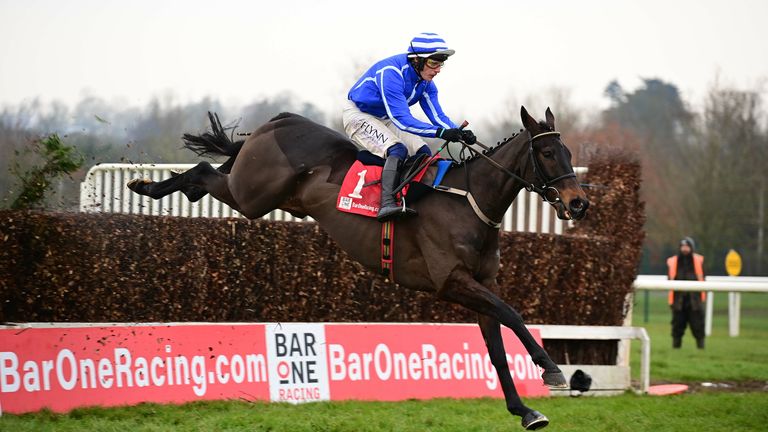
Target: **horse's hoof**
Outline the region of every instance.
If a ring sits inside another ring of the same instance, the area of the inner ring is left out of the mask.
[[[526,430],[537,430],[541,429],[545,427],[549,424],[549,419],[538,411],[533,410],[526,414],[522,419],[521,423],[522,427]]]
[[[152,183],[152,180],[145,178],[138,179],[138,178],[129,181],[126,186],[131,190],[135,192],[139,192],[140,187],[144,185],[146,185]]]
[[[562,389],[564,388],[568,388],[568,384],[564,375],[560,370],[555,371],[545,371],[542,375],[542,377],[544,384],[552,388],[558,388]]]

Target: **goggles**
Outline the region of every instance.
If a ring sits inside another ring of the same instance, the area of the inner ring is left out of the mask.
[[[425,61],[425,66],[431,69],[437,69],[443,66],[444,66],[444,61],[439,61],[434,59],[428,58]]]

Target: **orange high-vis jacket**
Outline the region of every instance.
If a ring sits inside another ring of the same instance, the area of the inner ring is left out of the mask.
[[[700,281],[704,281],[704,275],[703,266],[704,258],[702,255],[694,253],[693,255],[694,271],[698,280]],[[675,280],[677,269],[678,256],[675,255],[667,259],[668,275],[669,280]],[[669,290],[668,299],[669,306],[674,303],[674,292]],[[701,292],[701,299],[703,303],[706,299],[706,296],[705,292]]]

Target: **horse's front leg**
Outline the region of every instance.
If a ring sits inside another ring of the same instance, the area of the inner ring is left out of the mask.
[[[547,426],[549,422],[548,418],[539,412],[531,409],[524,405],[517,392],[513,381],[507,360],[501,332],[500,322],[493,318],[483,315],[479,315],[478,318],[479,323],[491,361],[496,370],[504,395],[508,411],[512,414],[522,417],[521,425],[527,430],[536,430]]]
[[[564,376],[558,367],[551,359],[544,349],[538,344],[525,326],[521,316],[509,305],[502,300],[493,292],[472,278],[465,270],[454,270],[438,293],[440,298],[466,307],[478,313],[492,318],[511,329],[520,340],[532,358],[533,362],[544,369],[542,379],[546,385],[557,388],[566,388],[567,384]]]

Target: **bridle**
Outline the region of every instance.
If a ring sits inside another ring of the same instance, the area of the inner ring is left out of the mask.
[[[560,132],[550,131],[531,136],[530,131],[527,143],[529,148],[528,153],[533,167],[534,173],[541,185],[530,182],[517,175],[491,158],[485,153],[490,153],[494,150],[479,142],[474,143],[485,150],[480,152],[461,141],[463,148],[486,160],[493,166],[514,179],[522,183],[528,192],[534,192],[541,196],[543,200],[553,205],[561,201],[559,190],[553,185],[561,180],[576,177],[576,174],[572,171],[550,179],[541,168],[533,152],[533,142],[540,137],[549,136],[559,136]],[[480,220],[490,227],[496,229],[501,228],[501,222],[490,219],[482,210],[475,199],[470,189],[469,172],[469,165],[465,163],[467,190],[441,185],[432,186],[436,190],[465,197],[473,210]],[[432,159],[437,156],[438,152]]]
[[[526,190],[537,193],[545,201],[552,205],[562,201],[559,190],[553,185],[564,179],[577,177],[573,171],[561,175],[554,178],[548,178],[536,159],[533,150],[533,142],[540,137],[549,136],[560,136],[560,132],[550,131],[531,136],[529,131],[528,152],[537,180],[541,182],[541,186],[526,180],[514,173],[491,158],[485,153],[491,153],[495,150],[479,142],[474,142],[485,151],[478,151],[462,141],[463,151],[467,150],[472,154],[485,159],[494,167],[523,184]],[[441,185],[432,185],[435,190],[465,197],[478,218],[491,228],[499,229],[502,223],[491,219],[481,210],[470,189],[469,172],[469,165],[465,162],[467,190]],[[427,158],[411,175],[406,177],[393,192],[397,193],[411,181],[417,172],[430,165],[439,155],[449,142],[447,140],[440,149],[431,158]],[[467,124],[466,120],[459,129],[463,129]],[[401,200],[405,209],[405,199]],[[462,156],[462,161],[467,161]],[[471,155],[470,159],[476,157]]]
[[[526,189],[530,191],[534,191],[540,195],[544,200],[551,204],[554,204],[561,201],[559,190],[552,185],[561,180],[569,178],[575,178],[576,174],[572,171],[551,179],[548,179],[538,160],[533,153],[533,141],[544,136],[554,136],[559,137],[560,133],[555,131],[551,131],[538,134],[529,138],[528,142],[529,146],[529,155],[533,165],[534,175],[542,182],[542,186],[537,186],[531,183],[527,183]]]
[[[483,152],[479,152],[465,143],[461,142],[463,147],[476,155],[485,159],[495,167],[514,179],[522,183],[527,191],[536,193],[542,197],[542,199],[550,204],[555,204],[561,201],[559,190],[553,185],[562,180],[576,177],[576,174],[572,171],[553,178],[548,178],[534,154],[533,149],[533,142],[537,139],[546,136],[560,136],[560,132],[550,131],[531,136],[529,131],[529,139],[527,140],[529,157],[533,167],[534,174],[541,183],[541,186],[528,181],[519,176],[497,162]],[[478,142],[474,143],[482,148],[487,152],[489,152],[493,149],[481,143]]]

